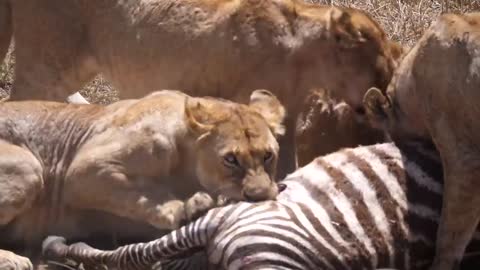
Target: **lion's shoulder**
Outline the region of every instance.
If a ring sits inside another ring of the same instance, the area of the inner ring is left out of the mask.
[[[178,90],[158,90],[150,93],[143,97],[138,99],[122,100],[107,106],[107,110],[111,113],[106,117],[111,118],[111,126],[125,126],[134,124],[146,117],[150,118],[162,116],[158,121],[180,121],[179,116],[183,113],[185,100],[190,97],[186,94]],[[168,116],[174,116],[172,117],[166,117]]]
[[[477,40],[480,36],[479,26],[480,24],[480,12],[473,12],[471,13],[459,14],[449,13],[443,14],[436,19],[429,28],[424,35],[423,40],[428,39],[433,36],[442,41],[446,41],[448,42],[454,39],[471,39],[476,38]]]

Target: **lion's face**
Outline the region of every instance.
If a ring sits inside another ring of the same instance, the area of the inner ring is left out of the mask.
[[[305,84],[302,89],[309,89],[321,87],[327,89],[333,93],[333,98],[344,101],[355,110],[363,111],[363,97],[366,91],[373,86],[383,89],[387,87],[394,69],[404,52],[404,48],[395,42],[389,40],[380,26],[369,16],[361,11],[331,7],[320,8],[314,5],[305,5],[305,7],[295,9],[299,26],[297,35],[305,35],[305,44],[294,52],[296,64],[302,68],[300,83]],[[313,33],[320,33],[326,31],[327,38],[313,38]]]
[[[250,104],[246,105],[216,101],[206,103],[201,101],[195,105],[187,105],[190,127],[197,130],[198,138],[196,144],[196,171],[200,182],[206,189],[215,194],[221,194],[229,198],[237,200],[257,201],[274,199],[278,193],[278,188],[275,180],[275,176],[279,147],[275,137],[283,133],[283,127],[281,123],[285,115],[283,107],[271,93],[265,90],[257,90],[252,93]]]
[[[367,113],[367,117],[372,125],[388,132],[391,136],[401,140],[411,138],[422,139],[426,139],[430,138],[422,111],[422,107],[416,93],[416,82],[412,74],[412,70],[414,67],[414,58],[416,54],[416,50],[412,49],[408,54],[404,56],[387,88],[386,93],[376,88],[369,89],[364,96],[364,104]]]
[[[430,137],[428,133],[422,114],[414,112],[419,112],[420,107],[414,107],[405,102],[408,100],[408,96],[404,95],[406,93],[401,93],[395,96],[396,92],[390,92],[386,95],[381,92],[378,88],[371,88],[366,92],[364,101],[367,113],[367,117],[371,125],[376,128],[386,131],[394,140],[417,139],[424,139],[429,140]],[[412,103],[416,104],[414,100]]]

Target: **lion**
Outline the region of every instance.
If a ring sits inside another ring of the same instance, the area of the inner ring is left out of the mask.
[[[123,1],[25,0],[20,1],[0,0],[0,32],[0,59],[5,55],[14,25],[15,53],[15,78],[11,95],[11,100],[40,99],[62,101],[100,72],[118,91],[120,99],[135,98],[155,89],[181,89],[192,95],[221,97],[239,102],[247,102],[250,89],[270,89],[286,107],[288,114],[285,120],[286,134],[280,140],[281,148],[279,178],[296,169],[294,130],[299,109],[309,90],[318,87],[326,88],[355,108],[361,107],[364,91],[373,86],[385,89],[392,75],[401,46],[390,40],[376,21],[360,10],[310,4],[297,0],[230,0],[226,1],[184,0]]]
[[[279,147],[276,138],[285,131],[282,122],[285,116],[285,109],[274,95],[266,90],[253,90],[248,106],[216,98],[191,97],[179,91],[165,90],[156,92],[139,99],[123,100],[107,106],[70,104],[42,101],[29,101],[7,102],[0,104],[0,225],[14,227],[11,233],[1,235],[1,241],[36,243],[50,231],[65,234],[75,234],[75,229],[67,228],[70,221],[61,219],[62,212],[66,212],[66,217],[76,210],[91,209],[150,224],[158,229],[171,230],[190,220],[194,219],[215,205],[214,196],[219,195],[231,200],[261,201],[274,199],[279,191],[275,178]],[[25,258],[3,250],[0,254],[0,264],[24,265],[15,269],[31,269]]]
[[[415,137],[433,141],[441,156],[444,167],[444,198],[440,223],[437,234],[436,253],[431,270],[449,270],[458,268],[466,247],[480,221],[480,189],[478,182],[480,175],[480,107],[478,103],[480,96],[480,13],[468,13],[463,15],[447,14],[441,15],[428,29],[419,41],[404,58],[394,76],[385,96],[377,89],[370,89],[365,96],[365,104],[372,123],[389,130],[393,139],[399,140],[408,137]]]
[[[371,127],[365,118],[364,110],[355,112],[351,107],[343,101],[339,101],[332,98],[327,90],[323,89],[314,89],[306,100],[306,109],[300,115],[296,132],[298,163],[301,168],[317,157],[331,153],[347,147],[356,147],[359,145],[369,145],[386,141],[385,133],[378,129]]]

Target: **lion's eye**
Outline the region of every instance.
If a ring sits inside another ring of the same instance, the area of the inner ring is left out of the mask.
[[[231,167],[238,167],[239,165],[239,163],[236,157],[233,153],[228,153],[223,157],[224,163],[226,166]]]
[[[265,156],[264,157],[264,162],[266,163],[271,161],[273,157],[273,153],[271,152],[266,152]]]

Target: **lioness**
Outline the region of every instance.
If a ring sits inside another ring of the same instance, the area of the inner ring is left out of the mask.
[[[457,269],[465,249],[480,219],[480,128],[480,12],[461,15],[447,14],[441,16],[433,23],[413,49],[405,56],[388,88],[386,98],[379,90],[372,89],[367,92],[365,99],[372,122],[388,128],[393,136],[400,137],[432,138],[441,155],[444,168],[445,181],[443,208],[437,238],[436,255],[431,269],[438,270],[446,270]]]
[[[280,142],[280,177],[295,169],[295,152],[294,129],[298,111],[310,88],[324,87],[354,107],[361,107],[364,91],[372,86],[386,88],[395,65],[395,57],[400,47],[389,40],[376,22],[359,10],[307,4],[300,0],[227,0],[217,1],[195,0],[140,0],[130,1],[108,0],[99,1],[91,0],[0,0],[0,58],[4,57],[14,27],[16,66],[12,100],[37,99],[62,100],[101,72],[118,89],[120,98],[136,98],[155,89],[184,89],[188,94],[216,96],[240,102],[247,102],[250,89],[271,89],[287,109],[286,133]]]
[[[56,219],[63,206],[73,209],[93,209],[140,221],[144,221],[160,229],[178,228],[181,222],[194,218],[214,205],[214,201],[204,193],[194,193],[204,190],[209,194],[220,194],[232,199],[255,201],[274,199],[278,193],[278,188],[274,180],[278,151],[278,145],[275,137],[283,132],[282,122],[285,112],[283,106],[268,90],[256,90],[251,94],[249,106],[212,98],[192,98],[178,91],[167,91],[153,93],[141,99],[121,101],[108,106],[78,105],[39,101],[8,102],[0,104],[0,225],[6,225],[13,221],[14,226],[25,228],[14,235],[2,235],[0,240],[29,241],[40,240],[47,232],[62,230],[62,224],[58,224]],[[0,254],[0,264],[25,262],[24,258],[2,250]],[[13,269],[30,269],[28,265],[24,267]]]

